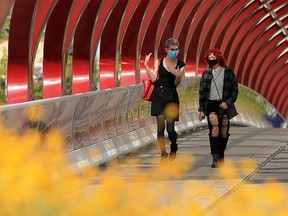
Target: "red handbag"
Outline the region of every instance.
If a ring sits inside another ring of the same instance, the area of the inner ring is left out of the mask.
[[[143,79],[142,81],[144,89],[143,93],[142,94],[142,98],[147,101],[151,101],[151,98],[152,94],[157,82],[157,80],[155,81],[153,82],[149,79]],[[159,78],[159,69],[157,72],[157,79]]]
[[[144,89],[143,93],[142,94],[142,98],[147,101],[151,101],[151,96],[155,86],[156,82],[157,81],[153,82],[149,79],[143,79],[142,81]]]

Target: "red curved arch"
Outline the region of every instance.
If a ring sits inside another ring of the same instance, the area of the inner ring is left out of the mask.
[[[52,0],[38,0],[37,4],[36,5],[33,21],[33,28],[31,29],[32,37],[31,50],[31,54],[33,59],[35,58],[36,52],[40,39],[42,35],[41,35],[49,18],[49,17],[57,2],[56,2]]]
[[[154,1],[150,1],[147,7],[141,23],[140,30],[138,34],[137,41],[137,49],[139,52],[137,56],[136,61],[138,60],[140,63],[139,65],[137,61],[137,65],[139,66],[140,76],[140,80],[147,78],[147,75],[145,69],[143,65],[145,55],[146,55],[152,52],[153,54],[154,59],[155,57],[155,53],[153,53],[156,34],[156,30],[155,27],[159,21],[162,13],[164,9],[167,2],[167,1],[156,0]],[[143,57],[141,59],[141,55],[142,53]],[[149,64],[152,64],[152,60],[151,63]]]
[[[116,79],[119,86],[127,86],[135,83],[136,75],[135,59],[136,55],[136,47],[135,45],[138,29],[132,29],[129,31],[127,31],[130,23],[133,17],[138,23],[141,21],[139,15],[144,14],[145,4],[141,6],[142,8],[136,12],[141,13],[134,16],[134,15],[140,3],[140,0],[130,0],[127,5],[122,17],[122,19],[119,28],[119,32],[117,37],[116,46],[116,54],[115,58],[116,62]],[[125,36],[131,42],[124,44],[129,47],[134,45],[135,50],[130,50],[130,53],[125,46],[122,46]],[[126,50],[125,56],[122,51]]]
[[[279,103],[279,106],[278,111],[284,116],[286,115],[287,117],[288,109],[288,97],[287,92],[285,96],[285,94],[283,94],[283,98],[284,98],[282,101],[282,103]]]
[[[238,14],[238,12],[237,12],[240,7],[241,9],[243,5],[244,4],[239,1],[232,1],[230,7],[229,5],[226,11],[225,10],[223,16],[220,20],[218,24],[217,24],[210,43],[210,47],[214,48],[214,47],[219,49],[222,47],[223,39],[233,21]]]
[[[96,89],[95,85],[93,81],[93,70],[90,63],[91,54],[90,52],[92,40],[93,30],[94,25],[100,6],[100,1],[96,0],[89,1],[87,7],[83,4],[81,9],[85,7],[85,9],[82,13],[78,8],[74,13],[81,13],[80,19],[79,19],[77,27],[75,30],[73,48],[72,74],[72,93],[74,94]],[[66,48],[68,45],[70,44],[66,43]]]
[[[279,102],[279,98],[274,97],[274,95],[277,95],[277,89],[279,89],[283,88],[282,91],[280,90],[280,95],[281,93],[286,94],[288,94],[287,90],[285,93],[285,88],[287,88],[287,78],[288,74],[284,67],[288,67],[287,64],[285,66],[285,62],[281,64],[276,71],[277,74],[278,75],[273,78],[275,79],[270,79],[267,86],[269,86],[268,91],[265,92],[266,96],[267,94],[267,99],[273,103],[275,105],[278,100]],[[281,82],[282,82],[284,81],[283,85],[281,85]]]
[[[105,76],[101,75],[100,65],[97,65],[96,60],[96,53],[103,31],[108,20],[111,14],[111,12],[114,8],[117,2],[116,0],[112,0],[110,1],[102,1],[100,5],[99,11],[97,14],[96,20],[94,24],[94,26],[92,30],[92,36],[90,48],[90,74],[92,74],[95,67],[100,69],[99,70],[99,76],[100,84],[99,82],[100,88],[101,89],[105,89],[105,87],[101,83],[109,82],[110,81],[112,82],[111,86],[115,86],[114,79],[114,72],[110,73],[112,77],[112,79],[105,79]],[[100,62],[100,59],[97,60]]]
[[[32,21],[33,15],[36,3],[36,0],[27,1],[16,1],[13,8],[12,15],[10,23],[9,40],[8,57],[7,80],[7,97],[8,103],[15,103],[24,102],[33,99],[33,94],[32,90],[33,86],[32,73],[29,69],[30,47],[30,31],[32,27]]]
[[[198,76],[198,63],[199,57],[200,58],[198,53],[194,51],[197,46],[199,37],[204,24],[207,17],[210,12],[214,6],[217,2],[216,1],[214,2],[213,0],[213,3],[208,4],[204,2],[200,5],[194,17],[189,29],[185,44],[184,53],[186,54],[187,52],[187,56],[184,55],[184,60],[188,66],[185,67],[186,74],[188,74],[188,76]]]
[[[51,14],[46,26],[45,37],[44,49],[43,72],[43,98],[48,98],[65,95],[66,93],[66,87],[65,72],[63,54],[63,46],[66,30],[66,25],[68,18],[71,6],[72,6],[72,1],[63,1],[58,1],[54,9]]]
[[[265,19],[255,28],[245,43],[248,48],[243,52],[243,56],[239,64],[239,70],[243,71],[242,82],[244,85],[251,86],[253,85],[252,80],[252,78],[256,75],[256,71],[251,68],[256,65],[255,62],[256,56],[260,54],[261,50],[261,48],[271,35],[268,35],[269,31],[267,31],[269,24],[269,20]],[[249,42],[250,40],[250,43],[246,43]]]
[[[193,19],[193,17],[196,12],[200,6],[201,5],[201,1],[195,1],[197,2],[191,1],[187,1],[187,3],[184,7],[182,14],[178,17],[178,21],[177,21],[174,33],[174,37],[179,39],[181,48],[183,45],[183,52],[182,50],[179,54],[179,58],[183,59],[185,62],[187,59],[187,54],[188,50],[186,49],[185,49],[188,32]],[[185,71],[185,76],[188,77],[195,75],[193,74],[195,73],[191,71],[192,69],[190,66],[190,64],[186,64]],[[185,18],[183,21],[185,20],[184,24],[181,24],[180,22],[185,16]],[[178,32],[178,29],[182,31]]]
[[[275,59],[277,57],[277,53],[274,53],[272,56],[271,54],[276,47],[277,49],[277,44],[281,39],[282,37],[279,33],[277,36],[267,42],[269,46],[266,46],[263,50],[262,48],[262,52],[266,53],[265,57],[262,59],[256,59],[256,61],[261,62],[263,63],[259,64],[256,70],[259,71],[259,74],[265,74],[268,72],[268,74],[273,73],[270,71],[267,71],[267,69],[273,60],[271,62],[271,59]],[[263,82],[265,77],[263,76],[261,76],[256,79],[256,91],[260,93],[262,93],[262,88]],[[269,60],[266,60],[267,59]]]
[[[279,67],[280,68],[283,67],[288,58],[288,52],[287,54],[282,56],[279,59],[278,57],[278,53],[276,57],[275,55],[275,60],[271,62],[273,63],[267,68],[266,74],[267,72],[267,76],[264,77],[262,86],[261,93],[273,103],[275,102],[275,98],[268,98],[268,92],[272,90],[274,90],[273,92],[276,93],[277,91],[277,89],[272,89],[271,86],[272,85],[268,85],[272,78],[275,81],[278,79],[273,77],[274,76],[272,75],[276,75],[275,72],[277,72]],[[277,77],[280,75],[278,71],[277,76]],[[270,71],[274,71],[274,73],[272,74]],[[276,87],[280,88],[281,86],[279,85]],[[264,76],[264,73],[263,74]]]
[[[0,12],[0,29],[2,29],[2,27],[7,17],[7,16],[15,1],[16,0],[9,0],[11,1],[4,0],[0,0],[1,9]]]
[[[165,48],[165,43],[168,38],[172,38],[174,34],[174,29],[175,29],[178,17],[180,16],[181,10],[186,2],[186,0],[182,0],[177,3],[178,4],[172,5],[169,6],[174,7],[175,7],[171,13],[170,17],[168,19],[164,29],[163,30],[162,34],[158,49],[158,55],[160,56],[164,56],[166,55]],[[183,52],[180,52],[179,58],[183,59]],[[183,41],[179,41],[180,44],[180,47],[184,47],[182,46]]]
[[[275,96],[277,95],[278,100],[275,100],[273,103],[276,108],[281,107],[281,103],[286,99],[287,99],[288,95],[287,88],[288,76],[285,76],[284,79],[283,78],[279,84],[281,85],[276,89],[277,91],[276,93],[275,91]],[[286,109],[286,113],[284,112],[285,115],[287,112],[287,110]]]
[[[72,93],[80,93],[97,89],[94,78],[99,68],[100,80],[100,89],[111,88],[119,86],[125,86],[140,82],[146,75],[143,65],[144,55],[154,51],[153,58],[164,55],[164,41],[169,37],[176,37],[180,42],[182,51],[179,57],[186,61],[186,77],[200,75],[206,66],[202,58],[205,51],[211,47],[216,47],[223,51],[228,63],[234,70],[239,82],[257,91],[270,100],[283,115],[287,112],[283,107],[287,107],[287,101],[280,92],[285,91],[287,63],[286,58],[288,27],[288,2],[284,0],[258,1],[243,1],[151,0],[111,0],[107,1],[93,0],[59,0],[1,1],[0,26],[2,26],[10,8],[14,5],[10,29],[8,56],[8,103],[27,101],[33,99],[33,63],[41,35],[47,23],[44,44],[44,57],[43,94],[44,98],[65,95],[65,68],[68,54],[73,56],[72,68],[73,72]],[[73,52],[69,53],[70,45],[74,37]],[[100,65],[99,62],[97,50],[100,50]],[[278,95],[273,97],[273,93]]]
[[[262,61],[266,61],[264,59],[269,56],[269,54],[275,45],[274,43],[270,43],[269,40],[274,32],[274,29],[276,29],[276,26],[273,26],[273,27],[269,29],[260,36],[256,43],[256,46],[259,46],[259,50],[255,53],[255,56],[251,56],[250,59],[251,59],[250,62],[251,67],[249,67],[249,69],[254,75],[251,74],[250,76],[250,80],[252,89],[257,89],[257,86],[259,82],[259,79],[257,79],[258,72],[261,65],[254,63],[256,62],[260,62],[262,58]]]
[[[184,26],[190,14],[190,19],[192,19],[191,16],[191,12],[196,4],[197,4],[197,0],[187,0],[183,6],[179,15],[177,19],[177,21],[174,28],[173,37],[175,38],[179,38],[182,30],[185,29]]]
[[[201,75],[202,71],[206,70],[207,68],[206,62],[204,61],[203,57],[207,49],[212,48],[214,47],[210,47],[211,41],[214,31],[216,31],[217,27],[216,27],[219,22],[224,14],[226,13],[227,8],[229,8],[229,7],[232,2],[232,0],[229,5],[226,1],[222,1],[218,3],[220,4],[215,5],[215,7],[211,11],[209,15],[209,17],[213,17],[213,19],[207,19],[199,37],[199,41],[197,47],[197,53],[199,53],[198,57],[197,55],[198,68],[201,72],[200,73]]]
[[[100,56],[100,89],[106,89],[115,87],[120,85],[117,82],[117,78],[115,73],[116,69],[116,61],[115,63],[117,35],[119,30],[120,22],[122,18],[122,13],[125,9],[128,2],[128,0],[122,0],[117,2],[117,5],[113,8],[105,26],[102,34],[100,48],[101,51]]]
[[[250,26],[246,24],[250,17],[259,7],[259,6],[258,2],[252,2],[246,7],[243,5],[237,16],[233,21],[233,25],[230,25],[223,39],[223,44],[222,42],[221,50],[224,50],[224,56],[225,56],[228,63],[232,68],[235,68],[235,57],[239,51],[240,45],[239,47],[240,42],[243,42],[243,38],[241,39],[249,30]],[[237,72],[237,77],[241,77],[241,73]],[[242,28],[243,28],[242,32],[240,32],[241,27]]]
[[[173,34],[171,29],[170,34],[168,32],[165,33],[168,33],[164,38],[162,37],[166,28],[167,25],[170,18],[174,14],[173,12],[178,8],[179,11],[178,4],[182,1],[178,0],[169,0],[162,14],[162,16],[158,24],[155,41],[155,46],[154,50],[155,56],[156,58],[161,57],[163,57],[165,54],[165,50],[164,52],[165,46],[163,43],[165,44],[166,39],[170,37],[172,37]],[[174,28],[173,24],[171,22],[171,28]],[[160,47],[160,51],[159,49]]]
[[[247,57],[244,53],[249,54],[248,50],[249,50],[250,45],[254,42],[256,37],[264,30],[260,28],[256,28],[255,22],[259,21],[264,14],[265,16],[265,14],[264,10],[258,10],[256,9],[247,20],[239,29],[239,32],[236,37],[235,40],[232,44],[231,51],[229,52],[233,53],[233,55],[230,59],[230,63],[236,72],[237,70],[239,79],[241,82],[246,84],[243,77],[245,77],[246,72],[249,73],[249,70],[243,70],[243,66],[242,62],[245,62]]]

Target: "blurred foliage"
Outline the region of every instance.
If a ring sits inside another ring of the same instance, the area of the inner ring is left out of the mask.
[[[68,55],[66,67],[65,71],[66,75],[66,95],[71,95],[72,93],[72,59],[73,59],[72,55]]]
[[[10,17],[11,16],[8,16],[4,23],[4,24],[0,32],[0,40],[3,39],[8,39],[9,33]]]
[[[6,90],[5,88],[7,76],[7,66],[8,52],[6,48],[3,48],[3,50],[0,50],[2,53],[0,54],[3,54],[2,58],[0,58],[0,105],[6,104],[7,102],[6,96],[5,94]],[[0,29],[0,44],[4,42],[2,41],[7,41],[9,36],[9,30],[11,15],[11,11],[10,11],[2,27],[2,29]]]
[[[0,60],[0,105],[6,104],[5,88],[5,84],[7,75],[7,61],[8,55],[7,50],[5,47],[3,50],[3,56]],[[1,44],[1,39],[0,42]]]
[[[21,135],[12,129],[6,129],[0,122],[0,191],[1,215],[17,216],[34,215],[48,216],[53,215],[63,215],[76,216],[81,215],[90,216],[99,215],[103,216],[134,215],[140,216],[157,215],[173,216],[178,215],[204,215],[205,207],[201,201],[219,199],[219,188],[210,187],[207,194],[207,182],[200,179],[193,179],[193,181],[176,181],[186,177],[194,165],[195,159],[191,154],[184,154],[176,160],[163,166],[151,166],[149,170],[137,169],[139,163],[135,158],[128,161],[131,166],[119,168],[116,172],[109,169],[109,165],[105,171],[94,167],[84,167],[79,173],[74,173],[71,169],[67,169],[70,164],[64,153],[65,145],[61,130],[54,128],[50,128],[44,133],[36,128],[22,128]],[[288,211],[287,201],[288,197],[288,187],[273,178],[273,185],[271,179],[263,180],[263,184],[257,188],[255,187],[251,190],[240,190],[246,187],[239,188],[237,192],[232,195],[213,211],[214,215],[231,215],[235,216],[250,215],[286,215]],[[254,171],[259,164],[251,158],[241,158],[234,162],[227,159],[224,166],[217,170],[222,183],[228,188],[235,188],[235,180],[241,179]],[[24,112],[27,121],[40,122],[43,116],[44,108],[40,106],[31,106]],[[89,154],[95,159],[102,156],[92,148]],[[206,178],[215,181],[215,175],[212,171]],[[193,198],[194,194],[198,194],[199,198]],[[154,163],[159,163],[158,158],[155,159]],[[113,161],[109,164],[113,166]]]
[[[42,91],[43,87],[43,83],[42,80],[38,80],[40,81],[34,82],[34,98],[35,100],[42,99],[43,97]]]
[[[7,39],[9,35],[9,32],[6,30],[2,30],[0,33],[0,39]]]

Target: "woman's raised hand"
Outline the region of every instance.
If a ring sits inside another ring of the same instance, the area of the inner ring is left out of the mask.
[[[148,66],[149,61],[152,54],[153,53],[148,53],[150,54],[146,55],[144,62],[144,66]]]

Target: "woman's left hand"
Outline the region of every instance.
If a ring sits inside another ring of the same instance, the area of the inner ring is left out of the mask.
[[[176,69],[174,68],[168,68],[168,69],[172,74],[176,76],[176,77],[181,75],[181,70],[180,72],[179,64]]]

